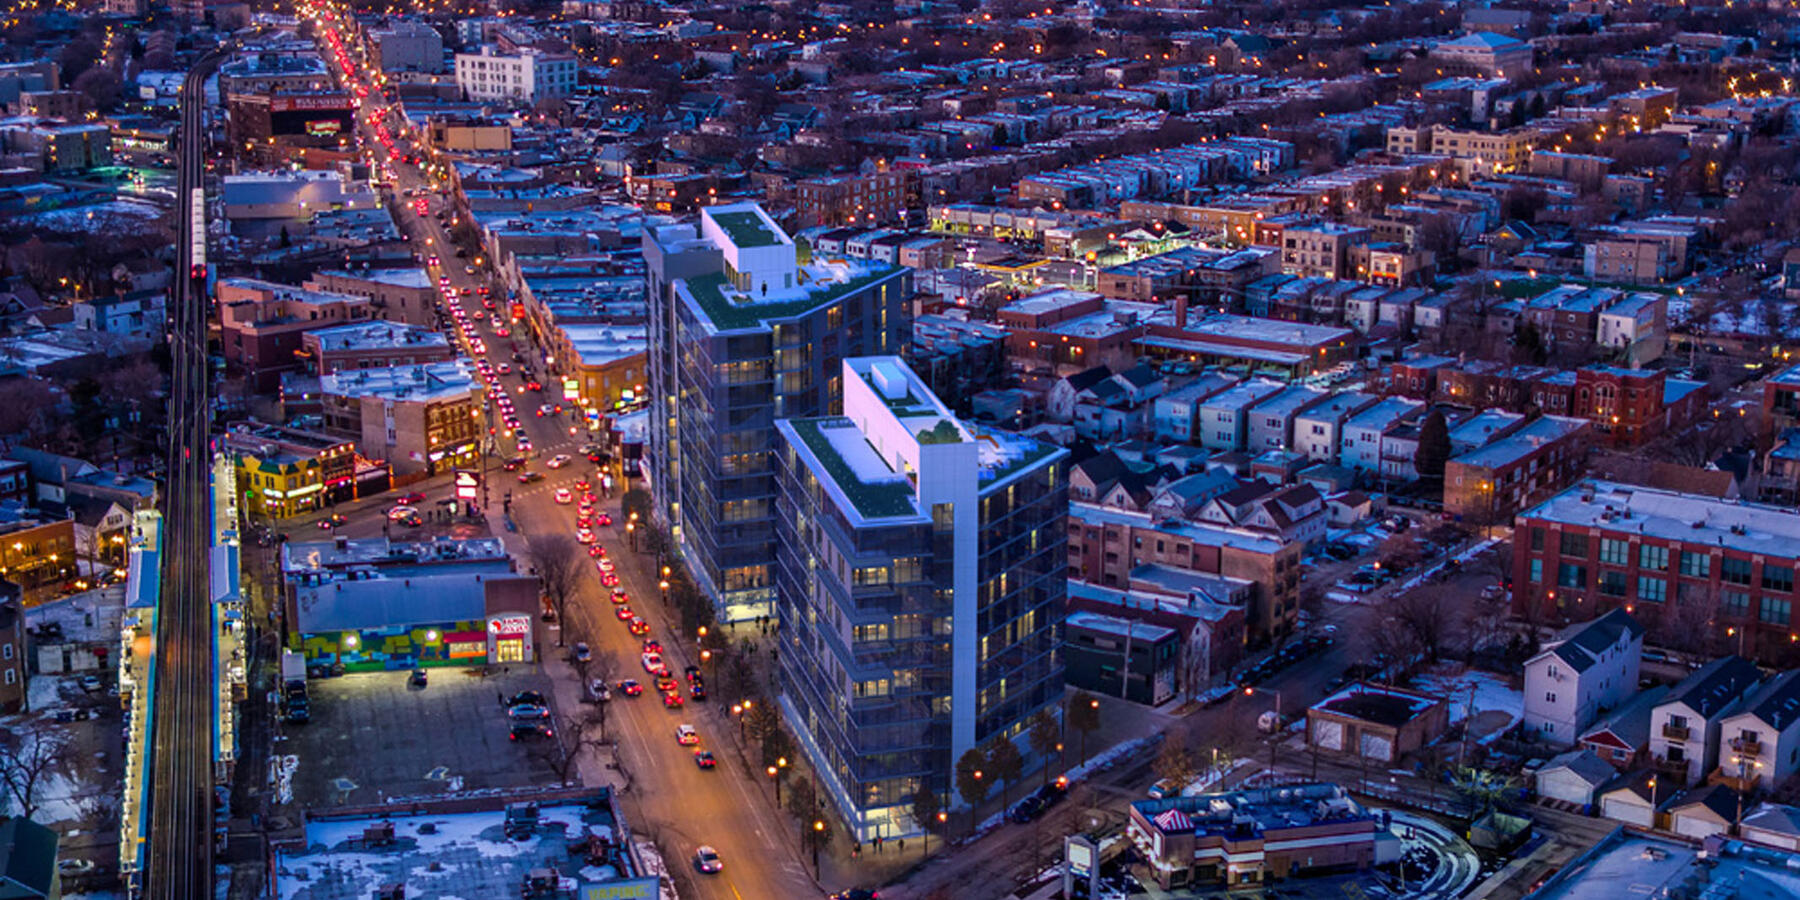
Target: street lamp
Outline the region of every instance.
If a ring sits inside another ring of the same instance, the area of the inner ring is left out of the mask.
[[[823,833],[825,829],[825,823],[821,820],[815,819],[813,823],[813,830],[817,836],[813,842],[812,851],[815,872],[815,878],[819,877],[819,854],[820,848],[823,842]]]
[[[786,757],[779,757],[776,764],[768,766],[766,770],[769,776],[774,780],[775,788],[775,797],[778,808],[781,804],[781,777],[788,765]]]
[[[740,745],[745,738],[744,731],[744,716],[751,706],[751,700],[745,700],[738,703],[734,703],[731,707],[731,714],[736,718],[739,725],[740,733]]]
[[[661,593],[662,600],[666,608],[668,602],[668,593],[670,586],[669,582],[666,578],[658,582]]]
[[[636,525],[635,521],[627,521],[626,529],[631,548],[635,552],[637,549],[636,538],[635,533]]]

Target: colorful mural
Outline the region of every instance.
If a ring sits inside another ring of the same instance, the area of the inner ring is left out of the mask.
[[[485,664],[488,653],[486,624],[482,619],[401,627],[365,629],[353,632],[310,633],[302,635],[300,649],[308,663],[340,663],[346,672],[395,670],[422,667]]]

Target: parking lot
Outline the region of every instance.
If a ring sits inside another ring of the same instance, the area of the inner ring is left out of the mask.
[[[427,687],[409,687],[407,672],[360,673],[308,681],[311,722],[281,726],[286,739],[277,743],[276,754],[297,756],[298,764],[292,775],[293,800],[305,809],[377,803],[389,798],[547,784],[556,781],[556,773],[544,756],[549,745],[510,742],[508,720],[498,698],[526,689],[550,693],[548,680],[535,666],[515,666],[483,677],[481,669],[431,669]]]

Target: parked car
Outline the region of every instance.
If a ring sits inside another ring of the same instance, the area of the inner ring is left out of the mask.
[[[514,721],[509,732],[509,740],[514,741],[528,740],[553,736],[554,732],[550,725],[545,721]]]

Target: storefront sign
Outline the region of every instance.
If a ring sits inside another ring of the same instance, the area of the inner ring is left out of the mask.
[[[580,894],[581,900],[656,900],[660,894],[659,880],[655,878],[642,878],[625,881],[620,881],[583,887]]]
[[[305,126],[308,134],[316,136],[322,136],[338,134],[342,129],[342,123],[334,119],[320,120],[308,121]]]
[[[565,378],[563,388],[563,399],[573,401],[579,400],[580,396],[579,389],[579,382],[571,378]]]
[[[530,630],[530,617],[519,615],[497,617],[490,620],[490,630],[493,634],[505,637],[514,637],[527,634]]]
[[[455,492],[458,499],[471,500],[476,499],[479,486],[479,477],[477,473],[459,470],[455,474]]]
[[[348,97],[340,95],[298,95],[272,98],[270,108],[272,112],[307,111],[349,111],[354,108]]]

